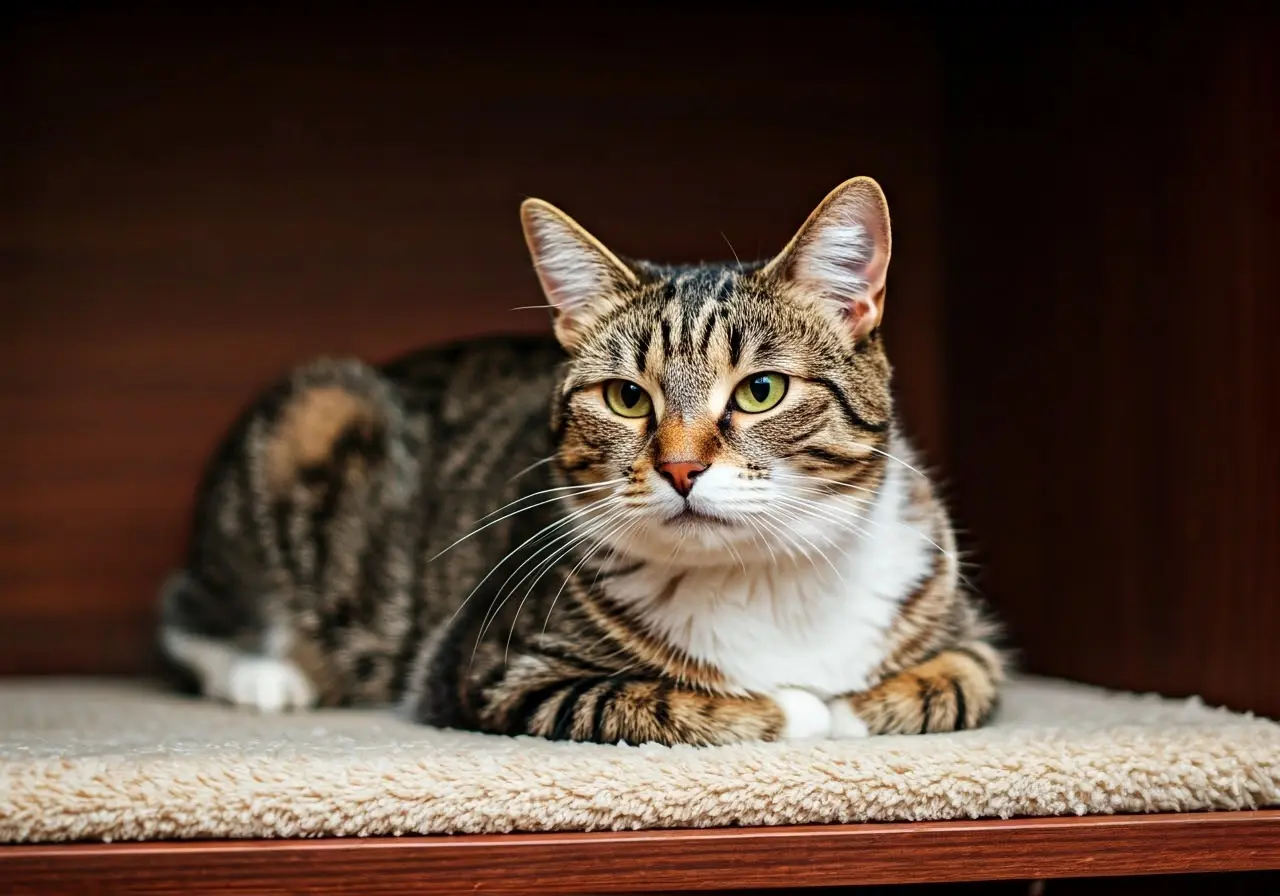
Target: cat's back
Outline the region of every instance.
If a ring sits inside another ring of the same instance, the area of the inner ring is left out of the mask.
[[[534,335],[500,335],[464,339],[416,350],[380,365],[376,372],[394,388],[407,419],[408,429],[419,433],[425,442],[417,452],[422,461],[421,475],[429,491],[493,493],[487,499],[494,502],[505,496],[505,480],[550,453],[550,422],[552,393],[566,355],[555,339]],[[524,476],[520,484],[531,488],[541,477]]]
[[[545,396],[567,355],[555,340],[544,335],[491,335],[461,339],[417,349],[378,365],[377,371],[396,386],[412,409],[429,410],[443,417],[456,419],[484,399],[494,400],[531,386],[541,387]]]

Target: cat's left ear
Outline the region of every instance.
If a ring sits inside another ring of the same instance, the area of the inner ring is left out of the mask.
[[[622,303],[621,291],[639,282],[636,274],[594,237],[561,210],[541,200],[528,198],[521,204],[521,218],[525,236],[543,291],[551,308],[556,337],[567,350],[572,352],[587,329],[606,312]]]
[[[822,302],[847,320],[856,338],[861,339],[877,329],[883,316],[887,272],[891,253],[891,228],[887,201],[878,183],[870,177],[857,177],[843,183],[830,192],[809,217],[784,250],[765,267],[763,274],[781,279],[802,296]]]

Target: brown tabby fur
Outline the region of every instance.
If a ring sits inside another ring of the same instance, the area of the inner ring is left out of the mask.
[[[740,482],[767,485],[782,467],[813,478],[807,494],[877,495],[896,464],[910,464],[911,453],[893,418],[889,365],[880,333],[884,286],[859,304],[835,309],[792,272],[790,259],[820,237],[824,211],[850,194],[871,217],[867,245],[888,258],[888,217],[875,233],[879,187],[864,178],[841,185],[773,263],[669,267],[616,258],[559,211],[533,200],[524,207],[526,232],[550,300],[558,339],[483,339],[425,350],[377,367],[355,360],[317,360],[299,368],[260,397],[237,422],[210,464],[201,487],[186,566],[165,587],[163,642],[170,657],[208,695],[260,708],[398,703],[424,724],[571,740],[713,744],[780,738],[787,724],[785,708],[769,693],[749,691],[651,625],[637,604],[620,598],[628,583],[663,574],[647,605],[656,612],[714,598],[681,590],[702,567],[744,562],[719,547],[715,527],[664,523],[644,511],[663,484],[654,467],[673,458],[738,470]],[[900,598],[864,689],[823,699],[845,702],[872,733],[936,733],[982,725],[996,706],[1005,664],[976,600],[961,588],[948,516],[927,479],[912,470],[907,513],[934,546],[931,572]],[[822,564],[781,523],[802,513],[796,498],[748,521],[753,563]],[[776,411],[753,415],[730,411],[727,371],[786,370],[793,385]],[[555,267],[566,237],[576,260],[593,259],[597,289],[588,305],[560,302]],[[656,406],[644,420],[623,419],[605,407],[600,384],[619,378],[646,384]],[[688,562],[661,572],[683,550]]]

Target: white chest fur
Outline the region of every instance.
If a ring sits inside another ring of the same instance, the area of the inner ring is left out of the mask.
[[[828,542],[810,540],[828,559],[811,550],[807,561],[664,570],[659,563],[616,581],[610,592],[639,611],[648,624],[689,655],[722,671],[735,691],[770,693],[782,688],[804,689],[824,699],[866,688],[869,676],[883,659],[885,634],[901,604],[931,570],[933,546],[924,532],[903,513],[907,490],[904,478],[915,473],[891,469],[861,534],[833,534]],[[666,600],[658,600],[673,576],[682,574],[677,588]]]

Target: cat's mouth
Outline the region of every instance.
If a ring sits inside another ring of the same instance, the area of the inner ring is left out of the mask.
[[[667,524],[684,525],[706,525],[729,526],[731,522],[723,518],[696,509],[687,504],[681,510],[666,520]]]

